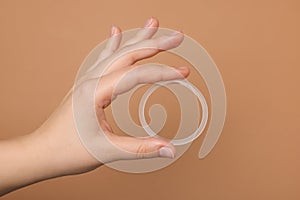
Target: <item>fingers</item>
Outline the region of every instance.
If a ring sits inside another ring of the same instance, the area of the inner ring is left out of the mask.
[[[184,67],[170,68],[172,67],[162,65],[152,64],[148,64],[146,65],[137,67],[132,69],[124,74],[121,75],[120,80],[116,83],[114,87],[113,96],[116,96],[123,93],[128,91],[136,86],[136,85],[141,84],[155,83],[155,82],[172,80],[177,79],[183,79],[188,73],[188,68]]]
[[[159,24],[158,20],[153,18],[150,18],[146,23],[143,28],[139,31],[137,33],[133,38],[125,42],[122,46],[128,46],[139,42],[148,39],[150,39],[157,31]]]
[[[139,61],[153,56],[157,54],[161,51],[168,50],[176,47],[180,45],[184,38],[183,33],[179,32],[175,32],[169,35],[164,35],[157,38],[150,39],[154,35],[158,28],[158,21],[152,17],[147,24],[146,22],[145,28],[138,32],[135,37],[128,41],[120,49],[119,47],[121,40],[121,31],[117,27],[116,31],[117,35],[115,35],[108,41],[107,46],[103,52],[101,53],[100,58],[87,72],[84,79],[92,79],[100,77],[110,73],[124,67],[130,66]],[[98,66],[101,60],[102,62],[101,66]],[[110,57],[109,59],[105,60],[103,59]]]
[[[136,86],[136,85],[141,84],[153,83],[161,81],[165,81],[177,79],[182,79],[188,76],[190,70],[186,67],[179,67],[173,68],[168,66],[155,64],[147,64],[137,67],[129,67],[116,71],[101,78],[99,81],[98,87],[96,91],[96,102],[99,107],[104,108],[109,105],[110,102],[118,95],[128,91]]]
[[[110,137],[110,141],[114,144],[114,148],[118,148],[119,152],[118,157],[114,159],[141,159],[159,157],[172,158],[176,157],[175,156],[176,151],[175,148],[169,141],[153,137],[139,137],[139,138],[123,136],[111,135]]]
[[[117,26],[112,26],[110,34],[110,37],[107,42],[105,47],[100,54],[97,59],[95,63],[91,66],[90,65],[89,69],[86,71],[89,72],[97,70],[98,65],[105,59],[112,55],[119,47],[122,39],[122,34],[120,28],[116,27]],[[86,74],[87,78],[89,75],[90,74]]]
[[[111,31],[110,38],[107,42],[105,49],[101,52],[96,62],[93,66],[90,67],[88,71],[90,71],[96,68],[99,63],[110,56],[119,48],[122,38],[121,29],[115,26],[112,26]],[[144,26],[144,28],[139,31],[136,35],[136,36],[124,43],[122,47],[134,44],[146,39],[150,39],[157,31],[159,24],[158,20],[150,17]]]
[[[137,62],[143,59],[145,59],[153,56],[157,54],[162,51],[171,49],[176,47],[180,45],[184,38],[184,37],[183,33],[179,32],[174,32],[173,34],[161,36],[157,38],[153,39],[144,40],[142,41],[129,46],[124,47],[119,51],[115,54],[113,56],[112,60],[116,60],[106,69],[104,74],[107,74],[113,71],[120,69],[120,68],[132,65]]]
[[[105,49],[100,54],[98,59],[102,60],[106,58],[115,52],[119,47],[121,40],[122,35],[121,32],[120,28],[116,27],[117,26],[112,26],[111,31],[111,36],[107,42]]]

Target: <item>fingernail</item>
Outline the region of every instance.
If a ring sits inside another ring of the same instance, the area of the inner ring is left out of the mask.
[[[148,27],[152,24],[153,20],[153,18],[149,18],[146,23],[145,22],[144,28],[147,27]]]
[[[110,33],[111,36],[115,35],[117,30],[116,26],[112,25],[111,30],[111,35]]]
[[[173,152],[172,149],[171,149],[168,147],[163,147],[159,149],[159,155],[160,157],[169,158],[173,158],[175,157]]]
[[[169,35],[174,36],[180,34],[184,34],[180,31],[175,31]]]

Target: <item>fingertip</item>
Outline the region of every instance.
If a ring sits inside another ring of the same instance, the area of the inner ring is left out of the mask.
[[[121,30],[119,27],[116,27],[116,34],[121,34],[122,31]]]
[[[169,158],[173,158],[171,159],[175,158],[175,154],[172,150],[171,148],[167,147],[163,147],[159,149],[159,155],[160,157]]]
[[[181,31],[173,31],[175,32],[171,33],[171,36],[174,37],[178,40],[179,44],[183,41],[184,37],[184,33]]]
[[[178,66],[180,67],[175,67],[176,69],[182,76],[187,77],[190,73],[190,69],[188,67],[184,66]]]
[[[113,36],[121,33],[121,29],[118,27],[114,25],[112,25],[111,29],[110,36]]]
[[[150,17],[146,22],[144,26],[144,28],[157,27],[159,26],[159,22],[156,18],[152,17]]]
[[[175,31],[171,33],[171,34],[163,36],[158,39],[158,48],[162,50],[167,50],[178,47],[183,41],[184,37],[184,34],[181,32]]]
[[[162,142],[166,145],[161,146],[158,150],[158,156],[160,157],[169,158],[173,158],[171,159],[175,158],[176,153],[176,149],[172,144],[172,143],[168,141],[164,141]]]
[[[153,19],[152,27],[158,27],[159,25],[159,20],[154,17],[150,17]]]
[[[144,25],[144,28],[146,28],[150,26],[151,26],[151,25],[153,22],[153,18],[149,18]]]
[[[110,32],[110,36],[114,35],[116,31],[116,29],[117,29],[115,25],[112,25],[111,28]]]
[[[158,156],[160,157],[175,158],[176,153],[176,149],[172,143],[168,140],[165,139],[153,138],[155,140],[154,144],[155,142],[157,147],[158,152]]]

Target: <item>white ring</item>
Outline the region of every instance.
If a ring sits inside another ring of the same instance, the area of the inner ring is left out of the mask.
[[[158,87],[173,83],[177,83],[180,84],[190,90],[197,96],[202,108],[202,117],[201,122],[199,126],[194,133],[187,137],[182,139],[175,139],[170,141],[172,144],[176,146],[183,145],[187,144],[193,141],[201,135],[206,125],[208,118],[208,107],[205,99],[202,93],[192,84],[186,80],[172,80],[170,81],[166,81],[158,82],[146,91],[141,100],[139,106],[139,118],[143,128],[146,131],[149,136],[155,136],[157,135],[149,126],[146,122],[144,113],[146,102],[149,97]]]

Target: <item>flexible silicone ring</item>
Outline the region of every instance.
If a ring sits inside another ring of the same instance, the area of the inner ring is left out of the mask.
[[[147,90],[144,94],[140,102],[139,107],[139,118],[143,128],[147,133],[150,136],[155,136],[157,135],[149,126],[146,122],[144,113],[146,102],[149,97],[155,90],[161,86],[168,85],[166,84],[176,83],[181,85],[185,87],[190,90],[197,96],[202,108],[202,118],[198,128],[196,129],[194,133],[187,137],[182,139],[175,139],[170,141],[174,146],[184,145],[193,141],[199,137],[202,133],[207,123],[208,117],[208,107],[205,99],[202,93],[192,84],[186,80],[172,80],[170,81],[165,81],[159,82],[154,85]]]

